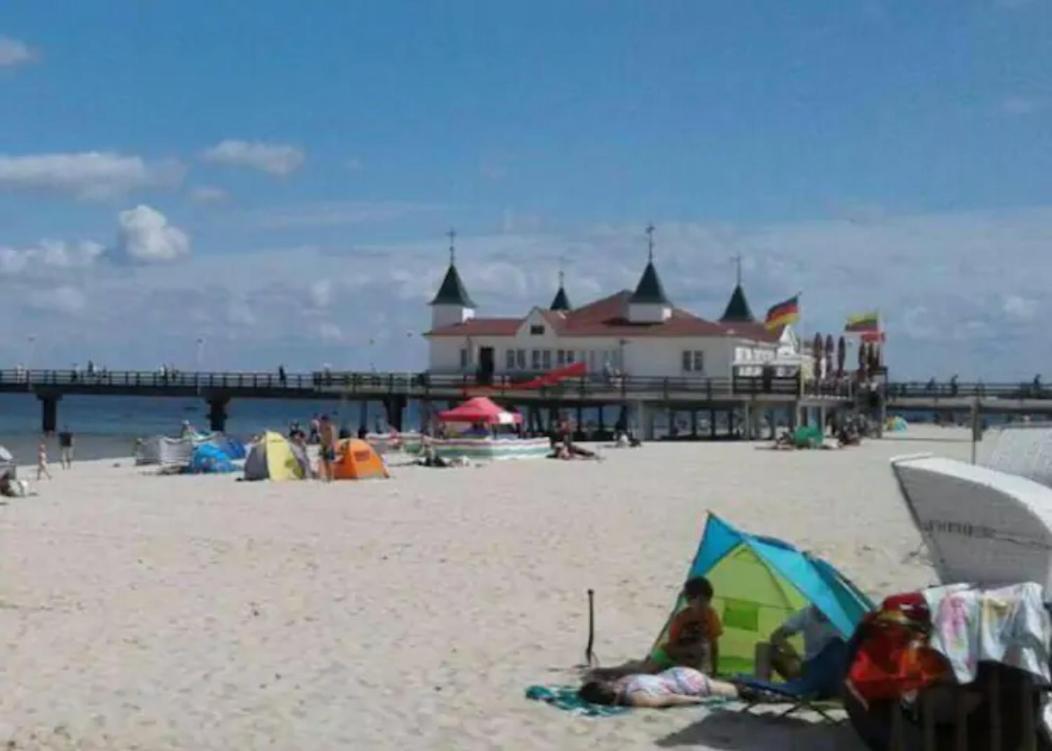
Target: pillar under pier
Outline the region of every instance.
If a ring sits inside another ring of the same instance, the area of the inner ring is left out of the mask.
[[[403,396],[390,396],[384,403],[387,421],[389,426],[398,432],[402,432],[404,410],[407,405],[407,399]]]
[[[227,415],[226,408],[229,402],[229,398],[223,397],[208,399],[209,410],[208,414],[210,429],[214,432],[224,432]]]
[[[54,433],[57,429],[57,404],[61,397],[60,395],[37,395],[42,405],[42,431],[46,434]]]

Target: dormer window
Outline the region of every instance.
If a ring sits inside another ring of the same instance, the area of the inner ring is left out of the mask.
[[[535,324],[530,326],[530,335],[534,335],[543,336],[545,333],[545,328],[543,325]]]

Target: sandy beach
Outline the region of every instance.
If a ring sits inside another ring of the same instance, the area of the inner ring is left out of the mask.
[[[352,483],[243,483],[230,476],[150,477],[128,460],[82,462],[34,486],[40,495],[0,505],[0,677],[0,741],[21,749],[401,749],[596,748],[861,749],[850,729],[698,709],[638,710],[615,718],[584,719],[523,699],[528,684],[573,682],[586,639],[586,588],[597,590],[597,652],[604,665],[643,655],[662,624],[698,543],[707,509],[750,531],[775,535],[828,558],[874,597],[934,581],[887,464],[891,456],[924,451],[964,459],[970,454],[965,431],[912,427],[903,440],[886,440],[843,451],[775,452],[747,443],[648,445],[638,450],[605,450],[606,462],[512,462],[450,471],[393,466],[393,480]]]

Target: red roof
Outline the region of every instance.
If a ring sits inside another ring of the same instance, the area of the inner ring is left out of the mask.
[[[632,293],[626,290],[568,312],[541,310],[541,314],[556,333],[563,337],[636,337],[641,336],[674,337],[710,337],[733,336],[764,341],[777,341],[781,331],[769,331],[760,323],[718,323],[705,320],[679,308],[673,308],[670,319],[659,323],[633,323],[625,319],[624,314]],[[429,336],[515,336],[526,318],[476,318],[462,323],[441,327],[428,333]]]

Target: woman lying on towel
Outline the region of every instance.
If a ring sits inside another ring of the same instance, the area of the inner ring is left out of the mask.
[[[578,693],[582,699],[594,704],[660,708],[699,703],[709,697],[737,698],[740,692],[735,685],[714,679],[692,668],[677,666],[656,674],[632,674],[610,681],[592,681],[584,684]]]

